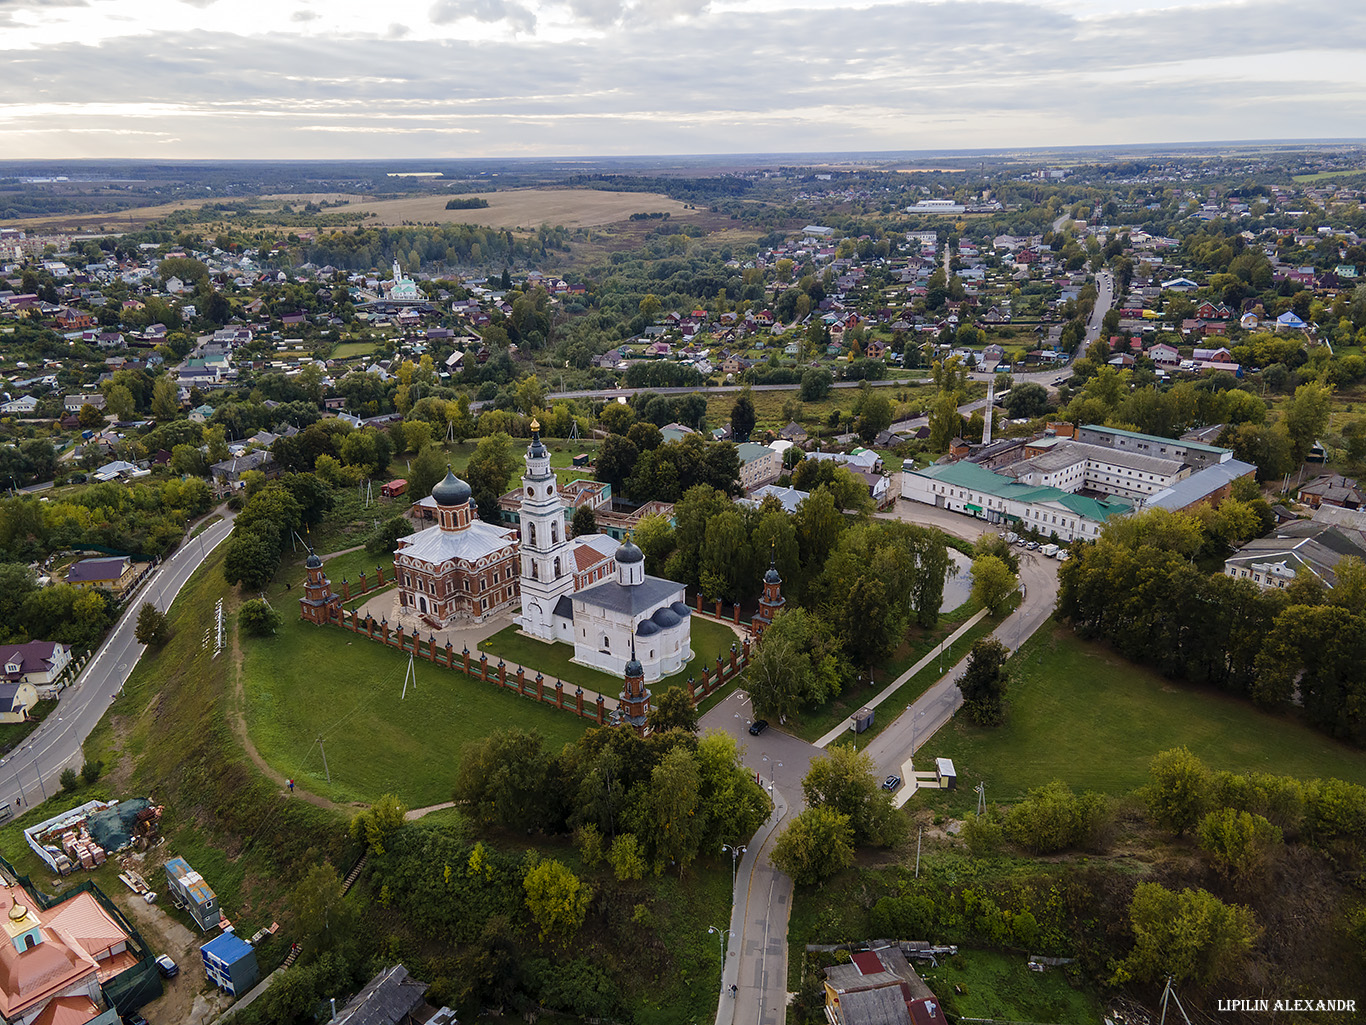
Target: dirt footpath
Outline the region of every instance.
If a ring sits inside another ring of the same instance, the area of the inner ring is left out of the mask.
[[[163,980],[164,996],[140,1009],[151,1025],[202,1025],[216,1018],[230,1005],[232,999],[210,987],[200,967],[201,938],[156,905],[149,905],[140,897],[125,889],[112,895],[119,907],[125,912],[154,952],[168,954],[182,970],[175,978]]]

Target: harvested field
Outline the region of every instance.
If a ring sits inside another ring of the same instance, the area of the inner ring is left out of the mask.
[[[675,217],[689,214],[684,204],[659,194],[610,192],[576,189],[529,189],[478,194],[490,203],[486,209],[445,210],[447,195],[429,196],[355,203],[343,208],[348,212],[375,213],[379,219],[367,220],[368,224],[397,225],[407,221],[475,224],[501,228],[536,227],[544,223],[554,226],[589,227],[626,220],[633,212],[666,212]]]

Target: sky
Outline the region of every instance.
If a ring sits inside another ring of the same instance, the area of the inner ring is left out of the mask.
[[[863,3],[838,0],[220,0],[0,0],[0,153],[6,158],[445,158],[934,150],[1366,136],[1366,5],[1356,0],[957,0]]]

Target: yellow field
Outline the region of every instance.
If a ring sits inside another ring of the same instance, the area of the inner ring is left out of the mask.
[[[634,212],[669,212],[673,218],[697,215],[682,203],[659,194],[606,192],[597,190],[539,188],[479,194],[489,202],[489,208],[466,210],[445,210],[445,203],[453,195],[419,196],[377,201],[357,194],[333,193],[267,195],[257,198],[256,203],[290,203],[297,209],[310,202],[349,200],[348,204],[324,212],[375,214],[362,223],[375,226],[398,225],[407,222],[465,223],[500,228],[535,228],[542,224],[570,227],[591,227],[624,221]],[[89,231],[104,225],[115,231],[129,231],[177,210],[202,206],[205,201],[182,201],[108,213],[80,214],[17,219],[9,223],[16,227],[37,228],[57,232]],[[202,230],[210,230],[214,225],[201,225]]]
[[[590,227],[626,220],[633,212],[666,212],[675,217],[689,214],[684,204],[659,194],[609,192],[581,189],[527,189],[478,194],[490,203],[486,209],[445,210],[445,204],[450,195],[426,196],[389,200],[352,202],[341,211],[375,213],[378,219],[367,219],[366,224],[395,225],[405,222],[439,222],[464,223],[503,228],[534,228],[542,224],[570,227]],[[297,202],[308,202],[308,197],[295,197]]]

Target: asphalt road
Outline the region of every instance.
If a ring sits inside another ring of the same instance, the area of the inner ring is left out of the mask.
[[[946,674],[909,706],[869,744],[867,751],[883,775],[905,775],[903,770],[913,753],[946,724],[963,702],[956,682],[966,669],[966,658],[955,665],[946,667]],[[993,635],[1013,651],[1051,616],[1056,603],[1059,562],[1026,549],[1016,549],[1020,564],[1020,580],[1025,593],[1019,607],[998,626]],[[992,529],[983,521],[899,498],[886,516],[920,524],[936,526],[956,536],[974,541],[984,529]]]
[[[187,542],[149,576],[99,650],[81,672],[76,681],[61,692],[57,707],[23,744],[0,761],[0,802],[8,801],[16,816],[59,790],[58,777],[67,766],[78,768],[83,764],[82,745],[116,697],[145,648],[134,636],[138,611],[146,600],[165,610],[197,567],[230,533],[234,514],[225,509],[218,511],[224,517]]]
[[[1096,275],[1097,297],[1091,317],[1088,323],[1084,344],[1088,345],[1099,337],[1103,319],[1105,315],[1113,305],[1115,296],[1113,274],[1107,270],[1102,270]]]

